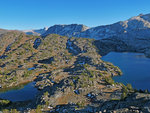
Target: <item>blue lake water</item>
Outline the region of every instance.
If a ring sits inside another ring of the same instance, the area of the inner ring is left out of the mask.
[[[30,67],[32,68],[28,68],[28,71],[37,69],[34,67]]]
[[[34,99],[38,91],[34,86],[35,82],[32,82],[24,86],[20,86],[17,88],[15,88],[7,90],[0,91],[0,98],[9,100],[14,102],[17,101],[24,101]]]
[[[122,53],[112,52],[108,54],[107,55],[102,57],[102,60],[110,62],[117,66],[122,70],[123,74],[122,76],[118,76],[113,78],[116,82],[121,82],[125,84],[129,83],[132,84],[133,87],[137,89],[148,89],[150,92],[150,58],[146,58],[143,53]]]

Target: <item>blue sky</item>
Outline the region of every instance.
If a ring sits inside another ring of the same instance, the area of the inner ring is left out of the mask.
[[[121,20],[125,20],[133,16],[139,15],[141,13],[145,14],[150,13],[150,0],[0,0],[0,28],[7,29],[35,29],[42,28],[45,26],[51,26],[55,24],[69,24],[73,23],[84,24],[91,27],[102,25],[110,24]]]

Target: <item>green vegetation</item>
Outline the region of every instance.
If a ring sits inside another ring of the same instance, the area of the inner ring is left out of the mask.
[[[49,93],[47,91],[44,93],[44,97],[48,97]]]
[[[23,76],[25,77],[29,77],[32,73],[33,71],[32,70],[28,71],[27,69],[26,73],[25,71]]]
[[[83,108],[85,105],[86,104],[82,101],[83,102],[77,102],[76,104],[79,108]]]
[[[42,113],[42,109],[41,111],[42,107],[42,105],[38,105],[36,109],[35,110],[36,113]]]
[[[133,91],[133,89],[131,84],[127,84],[127,89],[131,91],[132,89]]]
[[[123,100],[127,97],[129,93],[133,92],[133,89],[131,84],[127,84],[127,85],[126,87],[123,83],[122,86],[122,91],[121,100]]]
[[[9,109],[3,109],[2,112],[5,113],[20,113],[20,112],[16,110],[18,109],[13,109],[7,110]]]
[[[10,102],[9,100],[8,100],[0,100],[0,106],[5,106],[11,103]]]
[[[104,78],[106,82],[110,85],[111,85],[115,84],[114,80],[110,77],[106,77]]]

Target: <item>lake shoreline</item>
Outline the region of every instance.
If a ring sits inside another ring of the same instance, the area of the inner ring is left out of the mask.
[[[132,84],[134,88],[139,89],[145,90],[148,89],[150,90],[150,88],[146,85],[148,85],[148,78],[149,78],[148,73],[149,72],[148,68],[150,65],[149,66],[150,59],[147,57],[146,57],[144,53],[127,52],[111,52],[109,53],[101,58],[104,61],[110,62],[114,64],[114,65],[119,67],[123,73],[123,75],[121,76],[113,77],[113,78],[116,82],[120,82],[126,84],[130,83]],[[146,82],[147,82],[147,83],[141,81],[143,80],[143,81],[147,78]],[[145,84],[145,86],[142,85]],[[137,83],[136,81],[137,79]]]

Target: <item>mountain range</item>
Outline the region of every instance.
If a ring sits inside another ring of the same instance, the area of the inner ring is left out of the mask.
[[[123,38],[130,37],[143,38],[149,36],[150,34],[149,29],[150,31],[150,14],[146,14],[146,15],[141,14],[137,16],[136,16],[124,21],[120,21],[116,23],[110,25],[106,25],[94,27],[88,27],[84,25],[80,24],[76,24],[62,25],[55,25],[48,28],[46,26],[44,29],[34,30],[24,30],[23,32],[27,33],[28,34],[36,33],[41,35],[44,36],[48,35],[49,34],[57,34],[65,36],[77,37],[92,38],[97,39],[101,39],[113,37],[115,36]]]
[[[46,29],[35,30],[29,31],[31,32],[23,31],[24,32],[28,33],[26,34],[40,35],[44,37],[48,35],[49,34],[58,34],[63,36],[74,37],[93,38],[97,40],[98,40],[98,46],[104,45],[99,43],[103,43],[103,42],[108,46],[110,50],[107,51],[120,51],[137,52],[141,52],[146,54],[146,56],[150,57],[150,14],[141,14],[137,16],[136,16],[124,21],[120,21],[116,23],[108,25],[99,26],[95,27],[88,27],[84,25],[80,24],[59,25],[55,25],[50,27]],[[111,47],[112,45],[116,47]]]

